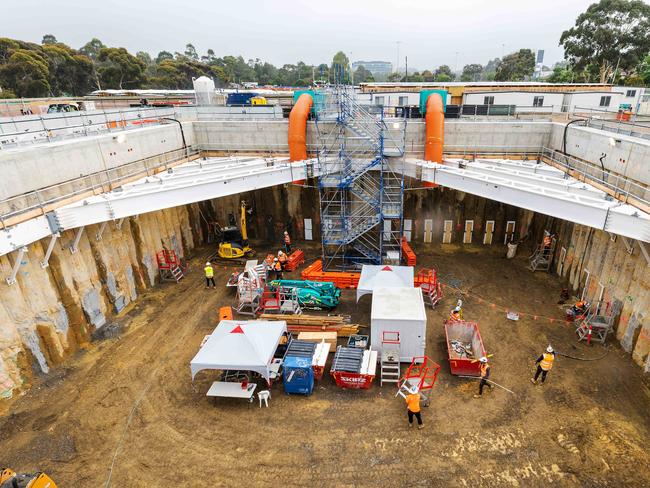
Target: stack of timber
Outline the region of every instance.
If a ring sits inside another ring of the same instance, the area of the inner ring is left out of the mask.
[[[303,314],[297,315],[267,314],[262,314],[258,317],[262,320],[281,320],[286,321],[288,330],[293,333],[306,332],[327,331],[336,332],[338,337],[347,337],[358,333],[359,329],[366,326],[355,324],[350,324],[350,316],[346,315],[330,315],[326,316],[308,315]]]

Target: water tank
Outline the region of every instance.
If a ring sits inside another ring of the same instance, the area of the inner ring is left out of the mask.
[[[213,80],[205,76],[198,77],[200,78],[193,79],[193,83],[197,105],[203,106],[208,105],[213,105],[215,97],[215,84]]]

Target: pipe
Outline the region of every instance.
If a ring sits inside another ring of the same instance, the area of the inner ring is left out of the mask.
[[[298,99],[291,110],[289,117],[288,142],[289,146],[290,162],[307,160],[306,133],[307,119],[313,103],[312,96],[304,92]]]
[[[426,105],[425,124],[425,151],[424,160],[438,163],[442,163],[443,157],[444,133],[444,116],[443,101],[441,95],[437,93],[431,93],[427,99]],[[424,182],[424,187],[438,187],[435,183]]]
[[[288,139],[290,162],[307,160],[306,130],[307,126],[307,120],[313,104],[313,100],[311,95],[307,93],[303,93],[298,98],[291,110],[289,117]],[[293,184],[304,184],[305,180],[295,180]]]

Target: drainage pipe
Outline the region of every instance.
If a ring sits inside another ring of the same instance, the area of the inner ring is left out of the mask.
[[[307,159],[306,131],[307,125],[307,120],[313,104],[313,100],[311,95],[307,93],[303,93],[298,98],[291,110],[289,117],[288,139],[290,162],[302,161]],[[295,180],[294,184],[303,184],[305,180]]]
[[[441,95],[437,93],[431,93],[427,99],[426,105],[425,124],[425,149],[424,160],[438,163],[442,163],[443,157],[444,133],[444,114],[443,101]],[[424,187],[438,187],[435,183],[424,182]]]

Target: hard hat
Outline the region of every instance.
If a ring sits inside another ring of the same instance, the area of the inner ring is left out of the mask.
[[[411,394],[417,394],[418,392],[418,388],[415,386],[414,386],[409,390]]]
[[[283,255],[282,254],[282,252],[280,249],[277,254],[279,256]]]
[[[210,266],[212,264],[210,262],[206,262],[206,266]]]
[[[549,345],[546,350],[548,353],[552,353],[554,351],[551,345]]]
[[[487,363],[488,361],[487,357],[482,357],[478,360],[482,363]]]
[[[288,235],[288,231],[284,231],[284,234],[287,235]]]
[[[460,312],[461,308],[458,304],[454,309],[453,311],[456,312]]]
[[[276,258],[274,258],[274,262],[277,262],[279,260]]]

